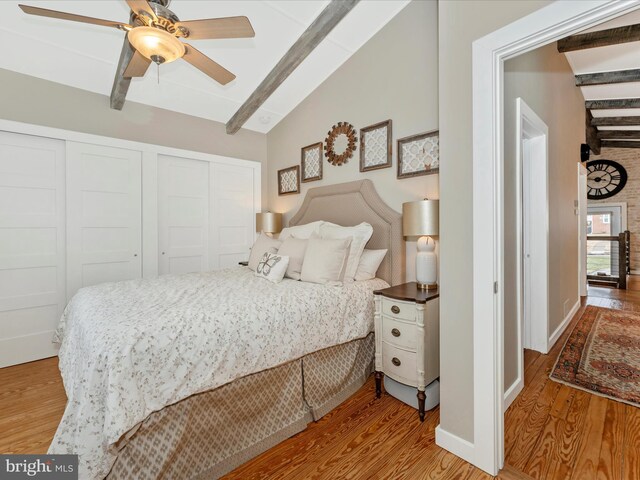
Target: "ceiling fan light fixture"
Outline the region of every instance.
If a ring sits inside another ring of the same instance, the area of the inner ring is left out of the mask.
[[[181,41],[166,31],[156,28],[144,26],[140,26],[130,30],[127,35],[129,41],[134,48],[141,54],[147,58],[157,63],[167,63],[174,61],[184,56],[186,50]],[[157,59],[164,59],[158,62]]]

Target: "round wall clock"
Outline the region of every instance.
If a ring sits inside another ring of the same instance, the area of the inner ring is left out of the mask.
[[[588,190],[587,195],[588,199],[595,200],[600,200],[612,197],[621,191],[624,187],[627,181],[627,173],[623,166],[616,162],[611,160],[595,160],[587,163],[586,167],[588,172],[587,179],[587,186]]]

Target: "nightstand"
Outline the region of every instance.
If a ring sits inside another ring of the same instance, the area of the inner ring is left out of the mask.
[[[248,261],[243,261],[241,262],[237,263],[241,266],[248,266]]]
[[[374,292],[375,306],[375,365],[376,397],[380,398],[381,394],[383,374],[400,383],[417,389],[419,419],[424,422],[425,412],[425,387],[439,377],[439,290],[420,290],[414,281]]]

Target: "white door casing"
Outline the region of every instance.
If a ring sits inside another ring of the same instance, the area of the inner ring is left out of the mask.
[[[79,288],[106,282],[140,278],[142,273],[141,252],[142,245],[141,232],[141,152],[104,146],[72,142],[67,142],[67,298],[71,298]]]
[[[252,169],[242,166],[225,165],[212,163],[210,167],[210,177],[211,233],[210,237],[211,259],[211,269],[219,269],[234,266],[240,261],[244,261],[248,259],[250,249],[255,239],[255,220],[256,190],[254,182],[259,181],[259,177],[255,177]]]
[[[52,342],[53,333],[66,304],[65,287],[65,146],[64,141],[0,131],[0,367],[31,361],[56,355],[57,347]]]
[[[588,203],[587,198],[587,169],[582,163],[577,163],[578,173],[578,233],[579,237],[578,262],[579,268],[578,275],[579,297],[583,297],[587,295],[587,232],[587,208]]]
[[[158,196],[159,274],[176,274],[205,271],[209,269],[209,162],[170,156],[158,155]]]
[[[503,189],[503,107],[504,61],[624,14],[640,8],[640,0],[594,0],[581,2],[560,1],[552,3],[477,40],[472,43],[473,185],[473,377],[473,442],[455,436],[438,426],[435,439],[440,446],[446,438],[446,448],[494,476],[504,465],[504,359],[502,346],[504,339],[503,297],[504,291],[503,249],[504,240]]]

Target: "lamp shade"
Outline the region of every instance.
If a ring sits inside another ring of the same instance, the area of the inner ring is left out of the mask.
[[[136,50],[145,57],[159,63],[169,63],[185,55],[185,48],[181,41],[174,36],[167,32],[158,28],[144,26],[140,26],[130,30],[127,35],[129,41]]]
[[[437,236],[439,233],[439,200],[426,200],[403,203],[403,234],[405,237],[416,236]]]
[[[260,232],[261,231],[267,233],[279,233],[282,229],[282,213],[264,212],[262,213],[256,213],[256,231]]]

